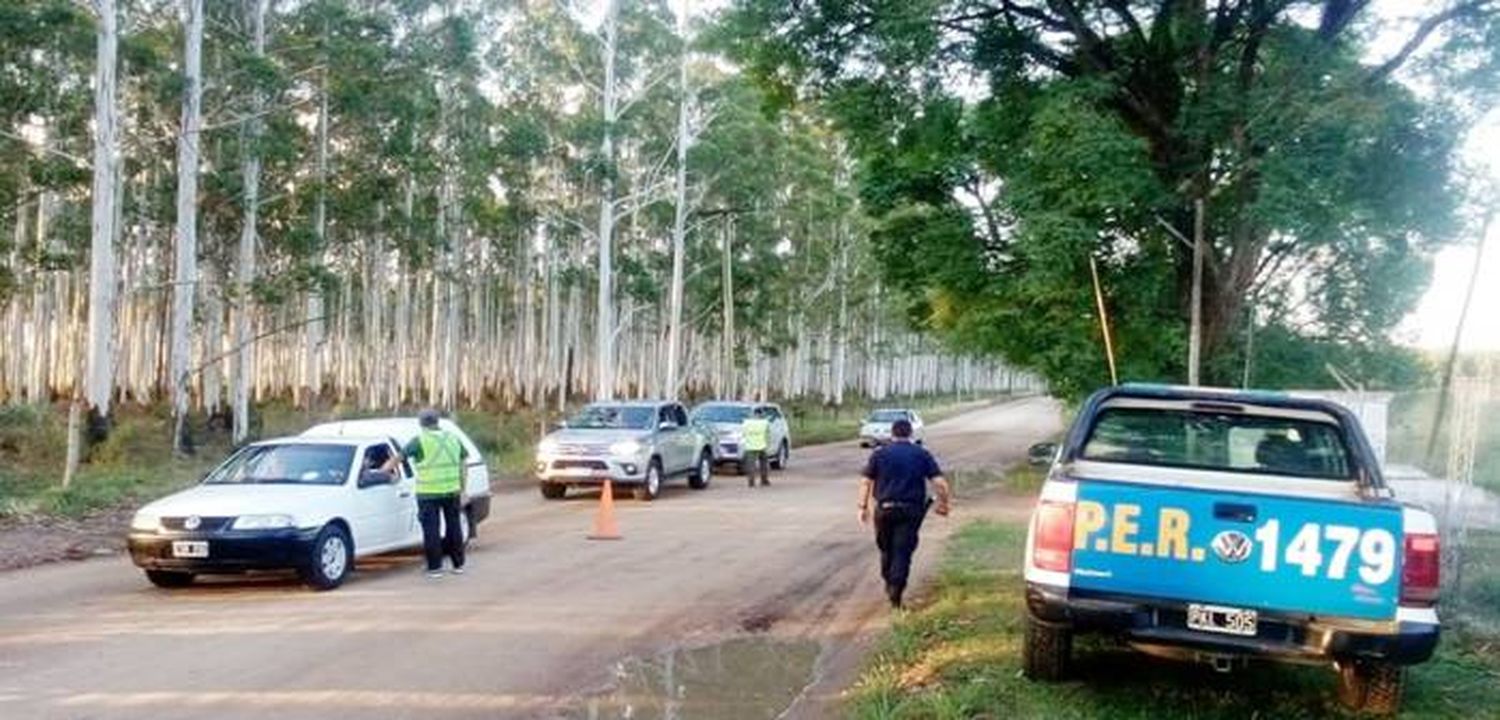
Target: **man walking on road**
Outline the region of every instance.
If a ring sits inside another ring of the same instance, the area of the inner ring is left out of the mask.
[[[442,564],[445,553],[451,560],[453,574],[464,574],[465,561],[463,529],[460,519],[463,502],[463,462],[468,452],[457,437],[439,428],[439,414],[433,409],[423,409],[419,415],[420,433],[404,449],[405,456],[412,460],[415,473],[419,521],[422,527],[428,578],[442,577]],[[441,539],[439,528],[440,515],[447,531]]]
[[[877,545],[880,551],[882,576],[891,606],[896,609],[902,608],[902,596],[906,588],[912,559],[918,543],[919,531],[929,505],[929,481],[936,496],[935,513],[946,517],[950,510],[951,495],[949,486],[936,460],[926,449],[911,442],[913,428],[908,420],[897,420],[892,427],[893,442],[873,451],[863,472],[859,490],[858,515],[861,524],[868,523],[873,515]]]
[[[741,427],[743,446],[743,465],[749,487],[755,487],[755,473],[759,473],[761,486],[769,486],[769,463],[768,452],[770,441],[770,423],[766,416],[765,408],[756,407],[750,417],[744,420]]]

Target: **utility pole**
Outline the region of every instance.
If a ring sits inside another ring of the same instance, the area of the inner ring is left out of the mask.
[[[1204,200],[1200,198],[1195,201],[1194,241],[1193,246],[1193,275],[1191,293],[1189,353],[1188,362],[1188,385],[1197,387],[1200,383],[1201,346],[1202,342],[1202,288],[1205,250],[1204,225]]]

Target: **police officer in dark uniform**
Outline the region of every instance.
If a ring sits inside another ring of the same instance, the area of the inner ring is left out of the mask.
[[[892,425],[893,442],[874,451],[869,458],[861,479],[858,508],[860,523],[868,523],[873,516],[877,545],[880,551],[882,576],[886,584],[887,595],[893,608],[901,608],[913,555],[917,546],[920,527],[930,504],[929,482],[936,495],[935,512],[941,516],[949,515],[951,499],[950,489],[935,458],[924,448],[911,442],[912,426],[908,420],[899,420]]]

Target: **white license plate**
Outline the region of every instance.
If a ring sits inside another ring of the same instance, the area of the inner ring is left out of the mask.
[[[1257,610],[1210,605],[1189,604],[1187,616],[1187,626],[1194,630],[1239,636],[1252,637],[1257,634],[1258,614]]]
[[[172,546],[172,551],[173,557],[180,558],[207,558],[209,555],[209,543],[206,541],[173,541]]]

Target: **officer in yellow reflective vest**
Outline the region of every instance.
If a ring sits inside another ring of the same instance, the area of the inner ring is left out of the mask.
[[[467,450],[457,437],[439,428],[439,415],[435,410],[425,409],[419,413],[420,432],[404,449],[405,456],[412,461],[416,477],[418,515],[422,528],[428,578],[442,578],[442,561],[445,554],[451,559],[453,574],[463,574],[465,570],[464,538],[460,516],[463,504],[464,460],[467,456]],[[446,531],[440,539],[439,523],[440,516]]]
[[[769,461],[768,452],[770,441],[770,423],[765,416],[765,409],[756,407],[750,417],[743,421],[741,428],[742,440],[742,466],[747,476],[748,486],[755,487],[755,473],[760,475],[760,485],[769,486]]]

